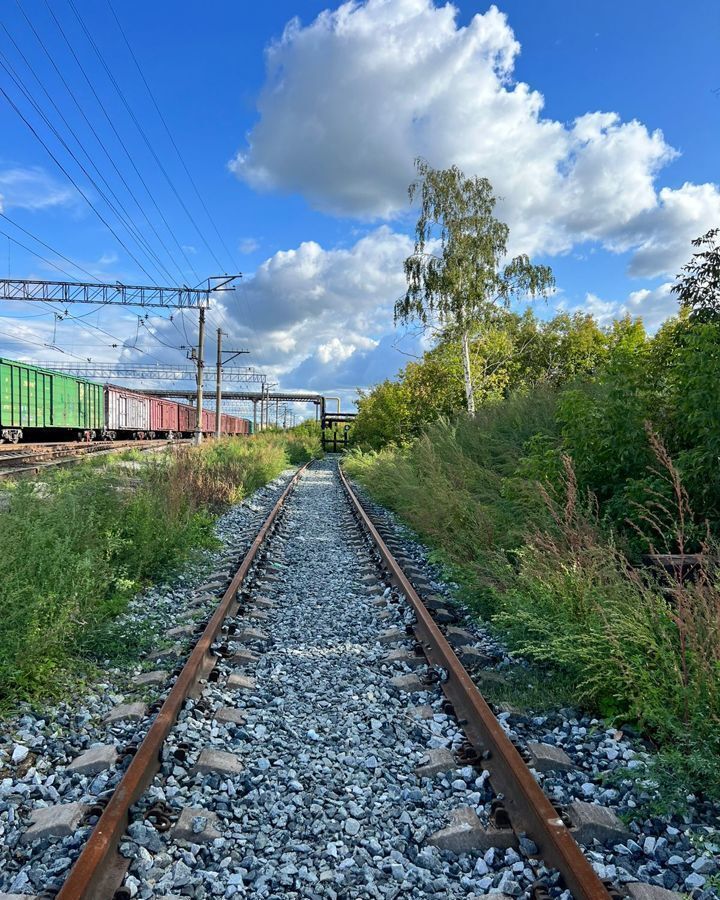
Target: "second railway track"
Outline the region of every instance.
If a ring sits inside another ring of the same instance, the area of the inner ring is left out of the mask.
[[[409,567],[405,574],[331,459],[307,469],[276,507],[208,620],[187,660],[159,682],[160,700],[142,744],[126,750],[124,775],[113,794],[94,806],[97,823],[57,895],[60,900],[169,897],[348,898],[475,898],[493,890],[540,898],[568,889],[579,900],[604,900],[627,891],[601,881],[572,835],[620,836],[621,824],[598,804],[595,821],[584,803],[571,810],[554,809],[448,643],[467,639],[434,623],[438,602],[429,597],[425,607],[408,577],[422,590],[423,578]]]
[[[190,443],[189,439],[174,440],[162,439],[155,439],[144,441],[131,440],[115,441],[77,442],[56,442],[21,445],[0,445],[0,478],[9,477],[25,474],[36,474],[46,468],[58,465],[73,463],[89,456],[98,456],[130,449],[137,450],[158,450],[164,447]]]

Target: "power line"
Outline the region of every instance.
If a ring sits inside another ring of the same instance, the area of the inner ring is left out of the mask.
[[[228,249],[213,218],[178,147],[141,67],[112,4],[111,0],[107,0],[107,4],[114,18],[120,32],[156,111],[164,127],[169,139],[202,206],[229,259],[237,272],[240,268],[232,253]]]
[[[86,152],[72,129],[71,133],[88,159],[89,163],[95,170],[113,195],[123,210],[123,217],[94,179],[35,100],[16,75],[4,54],[0,50],[0,66],[7,72],[19,91],[24,95],[27,100],[74,161],[129,234],[136,242],[151,264],[167,275],[168,279],[172,280],[170,273],[142,235],[130,221],[128,212],[102,174]]]
[[[79,326],[80,330],[86,330],[86,326],[92,328],[109,337],[116,343],[112,345],[101,345],[103,346],[116,347],[121,346],[126,349],[132,349],[145,354],[158,361],[163,362],[159,358],[154,356],[146,350],[136,346],[131,346],[127,345],[125,340],[115,335],[110,333],[91,322],[83,323]],[[49,301],[42,301],[52,313],[62,319],[70,319],[77,322],[89,315],[97,313],[103,308],[110,304],[101,304],[95,309],[83,314],[76,315],[72,314],[66,309],[64,310],[55,306]],[[34,251],[0,228],[0,233],[29,252],[55,268],[57,268],[65,274],[69,274],[50,260]],[[53,252],[58,252],[48,245],[45,245]],[[67,352],[60,348],[54,347],[61,352]],[[9,218],[3,214],[0,213],[3,218]],[[8,335],[4,331],[0,333]],[[40,346],[50,346],[48,345],[37,345]],[[21,300],[20,302],[30,302]]]
[[[9,222],[14,226],[53,253],[72,265],[75,268],[94,279],[98,277],[70,259],[46,243],[13,220],[4,213],[0,211],[0,216]],[[30,252],[59,269],[57,265],[47,260],[29,248],[25,247]],[[15,238],[9,238],[16,243],[19,243]],[[64,274],[68,274],[64,270],[60,269]]]
[[[43,256],[12,236],[2,229],[0,229],[0,233],[11,241],[24,249],[40,259],[44,262],[71,278],[76,278],[60,266]],[[3,218],[7,218],[4,214],[0,213]]]
[[[172,263],[182,276],[182,272],[156,228],[145,212],[143,207],[107,149],[82,107],[74,92],[68,83],[42,38],[20,4],[20,0],[16,0],[16,4],[51,64],[87,125],[136,205],[162,246]],[[110,125],[124,149],[129,160],[134,165],[132,158],[104,107],[76,54],[74,49],[59,21],[46,1],[46,6],[61,35],[77,64]],[[149,196],[154,201],[146,185],[144,185]]]
[[[203,242],[212,256],[219,269],[223,269],[222,264],[200,230],[198,226],[149,140],[142,126],[134,113],[116,79],[99,49],[72,0],[67,0],[68,3],[112,84],[151,154],[176,198]],[[182,247],[182,252],[191,268],[193,268]]]
[[[128,148],[113,121],[87,73],[73,46],[61,24],[48,2],[45,0],[45,4],[62,37],[109,125],[118,141],[123,151],[154,207],[194,276],[200,279],[192,264],[183,250],[173,230],[166,219],[146,181],[139,170]],[[15,1],[30,27],[34,29],[20,4],[20,0]],[[121,179],[128,190],[132,195],[132,191],[121,174]],[[180,270],[173,258],[173,264]],[[151,228],[155,229],[150,222]]]
[[[182,278],[182,271],[175,261],[156,228],[145,212],[144,208],[127,182],[83,108],[40,36],[26,16],[28,23],[78,111],[89,128],[100,148],[105,155],[131,197],[135,205],[148,224]],[[107,180],[96,165],[55,101],[38,76],[34,68],[5,25],[3,24],[3,29],[35,80],[42,90],[88,160],[122,208],[126,216],[130,220],[130,215],[121,202]]]
[[[51,303],[47,301],[44,301],[45,305],[51,310],[54,315],[59,316],[63,319],[67,318],[75,321],[79,321],[87,316],[97,312],[109,304],[102,304],[95,309],[83,314],[75,315],[71,314],[66,310],[62,310],[58,313],[57,308]],[[0,233],[32,254],[48,264],[55,267],[65,274],[70,274],[50,260],[34,251],[29,247],[16,239],[0,228]],[[126,347],[126,341],[102,329],[97,325],[88,322],[83,324],[95,329],[108,336],[119,345]],[[150,353],[136,346],[127,348],[129,349],[134,349],[140,352],[147,353],[147,355],[152,356]],[[40,242],[53,252],[58,253],[53,248],[43,242]],[[14,224],[17,224],[11,221],[5,214],[0,213],[1,216]],[[70,260],[66,260],[78,268],[80,268]],[[61,352],[67,352],[59,348],[55,347]],[[29,234],[31,234],[24,229],[20,229]],[[85,330],[81,324],[81,330]],[[48,315],[51,313],[46,313],[42,315]],[[20,301],[24,303],[29,301]],[[114,345],[106,345],[111,347]],[[157,357],[153,357],[152,358],[157,359]]]
[[[0,331],[1,334],[19,342],[35,346],[53,349],[59,352],[84,361],[86,358],[77,355],[69,351],[64,350],[56,345],[47,343],[42,343],[25,338],[19,336],[8,332]]]
[[[105,225],[118,242],[148,278],[151,281],[155,280],[135,256],[122,239],[95,206],[79,185],[53,153],[46,143],[1,85],[0,91],[13,109],[44,148],[51,158],[80,194],[100,221]]]

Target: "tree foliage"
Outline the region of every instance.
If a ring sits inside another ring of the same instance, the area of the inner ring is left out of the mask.
[[[487,178],[465,176],[456,166],[443,170],[435,169],[419,158],[415,163],[419,178],[408,188],[411,201],[420,195],[420,214],[416,225],[414,253],[405,260],[407,292],[395,305],[396,320],[417,319],[426,325],[430,316],[437,315],[442,322],[463,327],[472,321],[483,318],[499,302],[507,306],[514,297],[543,295],[554,285],[550,267],[531,264],[526,254],[518,256],[504,264],[510,228],[494,216],[496,201],[491,184]]]
[[[514,391],[540,384],[561,385],[578,377],[592,375],[606,355],[613,334],[602,330],[589,315],[561,313],[548,321],[541,321],[528,309],[523,315],[503,309],[496,309],[484,326],[471,332],[469,348],[472,373],[479,407],[500,401]],[[461,343],[453,328],[441,332],[435,345],[419,361],[408,363],[397,382],[385,381],[369,392],[361,392],[358,401],[359,415],[353,430],[354,441],[361,447],[378,449],[388,443],[405,443],[418,436],[423,427],[441,417],[454,417],[465,408]]]
[[[720,316],[720,228],[715,228],[693,241],[693,247],[703,248],[700,252],[693,254],[692,259],[683,267],[672,290],[676,293],[682,306],[689,311],[693,317],[704,320]]]
[[[497,305],[507,307],[514,298],[546,295],[555,283],[549,267],[532,264],[526,255],[520,255],[506,262],[509,227],[494,216],[496,201],[491,184],[487,178],[465,176],[456,165],[444,170],[435,169],[422,159],[416,159],[418,179],[410,185],[409,196],[412,203],[419,195],[420,213],[416,226],[414,252],[404,263],[407,286],[406,294],[395,304],[395,321],[419,320],[423,324],[436,319],[449,331],[456,333],[463,342],[463,370],[468,411],[474,413],[474,387],[468,351],[469,329],[474,326],[482,328],[493,318]]]

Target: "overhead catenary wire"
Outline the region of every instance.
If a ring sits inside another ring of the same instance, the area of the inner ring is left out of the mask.
[[[75,268],[87,275],[92,279],[98,279],[97,275],[90,272],[86,269],[52,247],[5,214],[0,211],[0,216],[12,225]],[[76,278],[68,273],[53,262],[46,259],[39,254],[24,245],[20,244],[20,242],[3,232],[8,238],[18,244],[31,253],[65,274],[72,278]]]
[[[137,228],[128,227],[130,215],[126,208],[88,152],[83,148],[81,140],[53,99],[51,95],[35,73],[27,58],[22,52],[16,43],[5,29],[13,45],[20,54],[25,64],[31,71],[36,81],[60,118],[88,160],[88,163],[96,173],[98,177],[108,188],[117,202],[117,206],[122,209],[125,219],[109,200],[98,184],[78,158],[42,109],[27,88],[22,86],[21,79],[17,77],[13,79],[17,87],[23,94],[26,100],[31,103],[36,112],[50,128],[104,200],[133,239],[138,244],[145,255],[150,254],[151,264],[165,270],[169,277],[169,272],[145,237]],[[25,124],[42,146],[59,169],[91,208],[95,215],[110,232],[133,261],[144,273],[151,282],[155,281],[149,271],[140,261],[127,244],[120,236],[112,225],[92,201],[88,194],[80,188],[77,182],[51,149],[41,135],[38,130],[20,108],[7,91],[1,89],[3,95],[13,110]],[[70,2],[73,11],[88,39],[101,60],[108,75],[135,124],[166,179],[172,188],[175,195],[211,253],[213,249],[206,240],[183,200],[176,189],[149,141],[141,126],[129,105],[112,73],[99,55],[97,45],[81,19],[76,7]],[[73,267],[85,273],[92,279],[100,278],[57,251],[39,238],[32,234],[17,223],[5,216],[8,222],[36,241]],[[77,278],[61,266],[55,261],[44,256],[6,232],[2,232],[9,240],[8,247],[12,242],[40,259],[46,264],[57,270],[72,279]],[[167,123],[163,117],[163,125],[166,129],[183,166],[186,171],[195,191],[197,192],[204,209],[212,221],[213,226],[217,231],[217,227],[197,188],[197,184],[193,181],[190,173],[168,128]],[[112,158],[108,154],[100,137],[75,97],[67,81],[63,78],[63,83],[73,99],[81,115],[91,129],[96,139],[112,162]],[[182,278],[182,270],[179,266],[150,220],[147,221],[162,245],[168,257],[178,269]],[[32,25],[21,6],[19,0],[16,0],[17,5],[51,60],[53,61],[36,30]],[[120,345],[124,344],[123,340],[91,323],[87,323],[88,326],[106,334]],[[97,309],[82,315],[74,316],[65,310],[61,317],[74,321],[97,312]],[[160,340],[150,328],[146,326],[148,333],[161,344],[175,350],[180,349]],[[158,206],[158,211],[163,219],[164,223],[182,251],[181,247],[167,221]],[[92,90],[108,121],[112,122],[97,92]],[[92,85],[76,54],[72,53],[91,89]],[[186,340],[190,343],[184,317],[181,311],[181,321]],[[66,42],[67,38],[46,0],[46,4],[53,18],[60,29]],[[149,196],[154,199],[136,166],[133,164],[138,176],[148,191]],[[183,255],[197,279],[198,275],[184,251]],[[119,169],[114,165],[115,170],[123,181],[124,185],[130,188]],[[9,61],[5,71],[12,76],[15,72]],[[151,98],[160,116],[162,115],[153,95]],[[218,231],[218,236],[226,251],[230,254]],[[132,163],[132,158],[125,145],[123,148]],[[213,257],[218,265],[223,268],[214,252]],[[133,201],[142,207],[133,193]],[[60,70],[55,66],[58,75],[62,78]],[[128,41],[123,32],[123,40]],[[71,51],[73,46],[69,44]]]
[[[159,233],[121,171],[76,96],[39,34],[33,29],[37,39],[80,114],[92,133],[98,145],[120,179],[135,205],[157,238],[170,261],[183,279],[182,271]],[[2,28],[18,54],[45,95],[85,156],[123,211],[126,218],[125,225],[139,234],[144,243],[150,246],[138,228],[132,221],[132,217],[89,153],[73,128],[36,72],[34,67],[3,23]],[[171,281],[173,278],[163,264],[163,269]]]
[[[105,146],[70,85],[57,64],[53,55],[48,49],[44,40],[23,8],[19,0],[14,0],[29,27],[82,117],[86,123],[126,189],[168,256],[174,266],[180,273],[180,277],[183,278],[182,270],[172,255],[129,184]],[[147,185],[144,181],[133,159],[95,89],[73,47],[51,7],[46,3],[47,8],[61,35],[114,133],[118,139],[127,157],[152,201],[162,218],[162,213]],[[174,236],[166,221],[165,225],[173,238]]]
[[[70,7],[93,49],[100,63],[114,87],[122,103],[132,120],[149,151],[172,191],[196,232],[205,245],[221,271],[223,267],[215,252],[204,236],[177,189],[147,136],[145,131],[127,100],[104,56],[100,51],[92,35],[89,31],[73,0],[67,0]],[[194,270],[184,251],[180,248],[189,264],[190,268]],[[47,6],[49,0],[45,0]]]
[[[4,54],[0,50],[0,66],[9,74],[11,79],[16,86],[74,161],[101,197],[145,255],[151,266],[155,266],[158,272],[163,273],[172,281],[172,276],[157,255],[129,219],[129,213],[123,208],[125,216],[121,215],[94,178],[67,143],[63,137],[16,75]],[[105,181],[104,177],[95,166],[98,176]],[[112,188],[108,185],[110,191],[114,194]],[[90,159],[90,165],[94,165]]]
[[[233,254],[229,250],[205,201],[190,171],[151,89],[140,64],[128,39],[111,1],[106,0],[108,6],[142,81],[179,160],[226,254],[236,271],[239,271],[239,266]]]
[[[56,263],[33,250],[25,244],[9,234],[4,229],[0,229],[0,233],[14,243],[52,267],[53,267],[73,280],[76,280],[76,277],[60,266]],[[8,218],[2,212],[0,214],[4,218]]]
[[[4,336],[9,337],[13,340],[35,346],[52,349],[56,351],[73,357],[79,360],[86,361],[88,357],[83,357],[52,344],[45,342],[34,341],[9,332],[0,331],[0,334]]]
[[[112,226],[93,203],[77,182],[59,160],[31,123],[14,102],[1,85],[0,91],[12,108],[44,148],[50,157],[83,198],[96,216],[101,222],[107,228],[130,257],[152,283],[156,281],[128,247]]]
[[[116,346],[134,350],[144,353],[159,362],[163,362],[158,357],[154,356],[146,350],[135,346],[127,345],[125,340],[103,329],[98,325],[88,322],[84,322],[79,326],[80,330],[85,330],[89,327],[98,331],[111,338],[116,343],[102,346]],[[40,301],[50,309],[54,315],[59,315],[64,319],[68,319],[78,322],[87,316],[98,312],[111,304],[101,304],[96,308],[87,313],[75,315],[66,310],[58,307],[49,301]],[[66,271],[53,262],[10,235],[1,228],[0,233],[46,263],[58,269],[65,274],[70,275]],[[51,246],[45,245],[51,252],[58,253]],[[164,345],[174,349],[179,350],[180,348]],[[9,218],[3,214],[0,213],[3,218]],[[70,260],[67,260],[73,265],[77,265]],[[19,301],[28,303],[31,301]]]
[[[45,4],[65,43],[89,88],[136,175],[177,248],[195,278],[199,280],[199,276],[179,241],[175,232],[171,227],[157,201],[146,180],[140,171],[127,145],[114,122],[81,61],[73,45],[49,3],[45,0]],[[26,20],[32,26],[20,3],[20,0],[15,0]]]

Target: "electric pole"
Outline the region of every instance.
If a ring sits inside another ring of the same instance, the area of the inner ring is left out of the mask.
[[[222,380],[222,341],[223,333],[220,327],[217,330],[217,350],[216,373],[216,422],[215,437],[219,439],[222,433],[221,422],[221,411],[222,389],[221,378]]]
[[[198,447],[202,442],[203,430],[202,432],[203,392],[204,350],[205,328],[205,315],[206,311],[205,307],[199,307],[199,326],[198,345],[196,357],[197,373],[196,425],[194,442]]]
[[[221,328],[217,328],[217,349],[216,372],[216,420],[215,437],[220,438],[222,433],[221,422],[222,388],[222,375],[223,361],[222,356],[223,352],[232,354],[227,362],[242,354],[248,354],[249,350],[225,351],[222,350],[222,341],[223,333]]]

